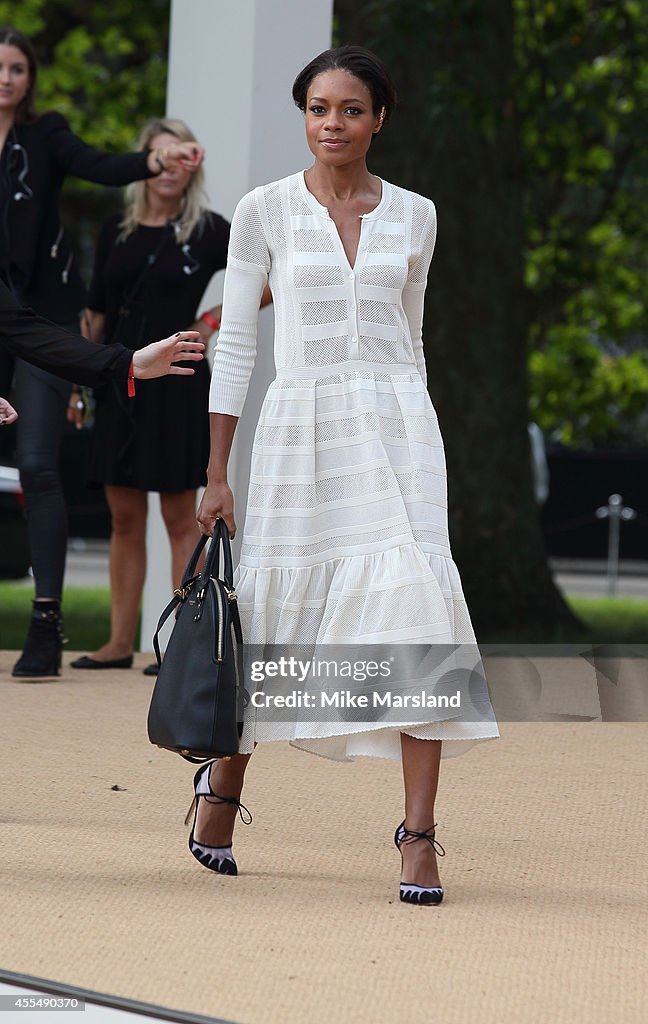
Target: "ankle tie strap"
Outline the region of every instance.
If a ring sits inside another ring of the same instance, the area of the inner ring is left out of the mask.
[[[224,803],[237,807],[237,812],[243,824],[250,825],[253,819],[251,813],[247,807],[243,805],[239,798],[222,796],[213,792],[213,796],[204,796],[205,801],[211,804],[215,804]]]
[[[405,843],[410,843],[419,840],[425,840],[432,846],[436,854],[441,857],[445,856],[445,850],[440,842],[435,839],[435,835],[436,823],[425,831],[419,831],[407,829],[404,824],[401,827],[399,845]]]

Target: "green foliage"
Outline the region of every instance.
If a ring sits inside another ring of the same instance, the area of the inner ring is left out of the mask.
[[[546,347],[531,353],[530,364],[532,383],[530,403],[531,415],[551,440],[579,448],[621,446],[644,447],[648,445],[648,356],[641,351],[627,355],[607,356],[588,339],[586,330],[575,325],[557,325],[549,330]]]
[[[648,361],[638,346],[645,348],[648,328],[648,3],[601,0],[566,0],[560,3],[515,0],[521,143],[525,160],[527,228],[526,283],[529,290],[531,413],[552,436],[577,447],[648,443]]]
[[[95,0],[21,0],[20,4],[0,0],[0,23],[13,25],[32,39],[39,57],[38,106],[40,110],[56,109],[68,118],[73,129],[92,145],[117,152],[132,149],[134,137],[143,121],[164,111],[165,98],[170,0],[147,0],[142,5],[126,0],[112,0],[109,4]]]

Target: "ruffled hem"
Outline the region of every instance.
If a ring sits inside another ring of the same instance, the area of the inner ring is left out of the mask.
[[[426,553],[414,541],[384,551],[346,556],[311,566],[260,568],[239,566],[235,583],[246,645],[303,646],[326,659],[326,649],[334,645],[365,645],[433,644],[470,649],[481,671],[476,643],[457,568],[451,557],[435,553]],[[444,741],[443,756],[463,753],[478,741],[499,736],[486,686],[472,707],[459,712],[444,709],[423,719],[394,722],[345,720],[342,714],[330,721],[299,722],[258,721],[253,711],[246,716],[241,752],[251,752],[255,742],[288,741],[304,750],[338,760],[350,760],[357,756],[399,757],[401,731],[422,739],[439,739]]]
[[[311,566],[258,568],[239,565],[235,581],[246,642],[254,644],[323,644],[405,642],[452,644],[475,644],[475,638],[456,565],[449,555],[425,552],[415,541],[384,550],[331,559]]]

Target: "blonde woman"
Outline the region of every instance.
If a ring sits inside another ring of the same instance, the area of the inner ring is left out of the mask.
[[[178,582],[197,538],[195,505],[197,487],[205,483],[209,448],[208,396],[209,371],[206,363],[198,365],[194,376],[142,382],[130,404],[120,388],[108,384],[96,391],[96,416],[88,479],[104,485],[112,517],[110,568],[112,595],[111,635],[98,651],[71,662],[74,668],[95,669],[132,666],[134,641],[146,564],[145,539],[148,491],[160,492],[162,514],[171,544],[173,580]],[[129,186],[125,213],[107,218],[100,235],[86,316],[88,337],[104,344],[119,342],[136,350],[162,334],[187,329],[197,330],[205,342],[219,326],[220,306],[199,310],[202,296],[213,274],[225,266],[230,224],[206,207],[203,169],[168,168],[155,178]],[[149,121],[140,135],[138,148],[160,150],[178,142],[196,142],[185,123],[171,119]],[[77,396],[70,398],[70,417],[74,418]]]

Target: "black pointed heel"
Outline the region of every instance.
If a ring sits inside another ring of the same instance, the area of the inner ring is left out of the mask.
[[[410,904],[423,906],[440,904],[444,896],[444,887],[427,887],[401,881],[400,886],[400,900]],[[424,831],[417,831],[406,829],[404,820],[396,829],[394,837],[394,842],[402,857],[401,845],[421,840],[428,841],[438,856],[445,856],[445,851],[443,847],[435,838],[436,824]]]
[[[199,800],[201,796],[209,803],[225,803],[235,806],[243,824],[251,824],[252,816],[250,812],[241,802],[239,798],[222,796],[212,790],[210,782],[210,774],[214,761],[200,767],[194,777],[194,798],[185,819],[185,824],[189,824],[193,813],[193,822],[188,844],[190,852],[203,867],[221,874],[236,876],[238,872],[237,864],[232,854],[232,846],[208,846],[197,841],[195,837],[195,831]]]

